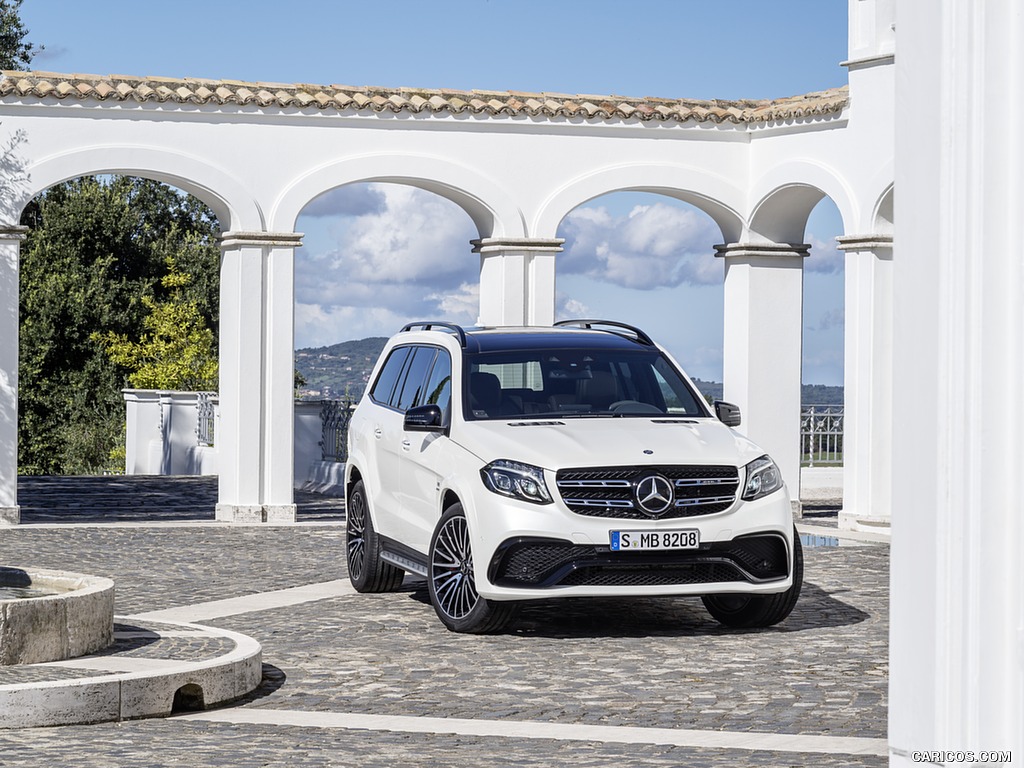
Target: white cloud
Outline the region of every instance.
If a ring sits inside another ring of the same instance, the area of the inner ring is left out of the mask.
[[[644,290],[683,284],[701,285],[721,283],[723,274],[722,262],[714,258],[712,245],[721,240],[721,233],[712,219],[696,209],[657,202],[652,204],[635,206],[626,216],[615,216],[602,206],[581,207],[570,213],[564,221],[559,234],[567,239],[564,253],[559,256],[558,267],[568,273],[582,274],[609,283]]]
[[[845,322],[844,307],[838,307],[827,311],[821,314],[817,323],[813,325],[808,326],[809,330],[824,331],[836,328],[842,328]]]
[[[805,260],[804,265],[805,270],[813,272],[832,274],[841,272],[844,267],[844,253],[838,250],[838,245],[834,238],[823,240],[812,234],[808,234],[807,238],[811,247],[810,256]]]
[[[478,271],[478,259],[472,255],[469,243],[476,231],[467,214],[448,200],[415,188],[399,185],[379,185],[384,197],[384,207],[381,211],[357,217],[348,229],[346,239],[333,254],[333,265],[346,270],[349,279],[372,283],[381,282],[414,283],[429,279],[433,287],[455,287]]]
[[[343,215],[361,215],[384,212],[386,204],[385,197],[378,184],[353,184],[336,188],[320,195],[304,207],[301,216],[321,217]]]
[[[412,187],[392,184],[354,185],[348,198],[340,195],[344,187],[320,197],[302,213],[315,219],[334,218],[323,225],[307,219],[310,228],[325,233],[318,244],[308,240],[295,265],[296,344],[300,347],[333,343],[342,339],[371,335],[391,335],[400,325],[413,320],[446,319],[455,312],[463,322],[468,313],[467,306],[479,303],[469,295],[477,290],[479,259],[472,254],[469,241],[478,235],[467,213],[446,199]],[[478,315],[474,307],[471,322]]]
[[[443,293],[431,293],[427,298],[435,303],[437,310],[437,316],[429,319],[441,319],[451,322],[468,325],[476,324],[479,314],[479,284],[466,282],[460,285],[456,290]]]
[[[556,310],[555,315],[557,320],[566,319],[583,319],[589,317],[591,312],[588,306],[584,303],[576,299],[567,297],[563,295],[556,296]]]
[[[297,303],[295,307],[295,335],[297,348],[327,346],[343,340],[366,338],[372,336],[390,336],[409,320],[385,307],[368,307],[336,306],[327,308],[317,305]]]

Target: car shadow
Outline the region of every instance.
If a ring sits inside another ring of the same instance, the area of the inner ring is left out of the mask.
[[[740,629],[725,627],[710,617],[699,598],[685,597],[615,598],[607,597],[549,599],[525,602],[517,619],[499,634],[560,639],[580,638],[732,635],[771,632],[794,632],[849,626],[865,621],[870,614],[838,599],[816,585],[805,582],[799,599],[793,611],[783,622],[768,628]],[[424,583],[412,583],[402,589],[415,600],[429,606],[429,596]]]

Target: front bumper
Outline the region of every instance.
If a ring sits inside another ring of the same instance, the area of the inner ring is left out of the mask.
[[[485,598],[499,600],[525,600],[561,596],[614,596],[699,595],[719,593],[769,594],[785,591],[792,586],[793,528],[790,500],[785,488],[755,502],[736,501],[723,512],[681,519],[639,521],[574,515],[557,497],[553,504],[538,505],[502,497],[481,488],[463,500],[473,536],[474,574],[478,591]],[[611,530],[669,531],[694,528],[700,532],[699,550],[611,551],[610,542]]]

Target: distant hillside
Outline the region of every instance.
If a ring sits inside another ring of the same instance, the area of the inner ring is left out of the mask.
[[[813,384],[804,384],[802,387],[802,403],[805,405],[843,405],[844,401],[844,388],[841,386],[833,386]]]
[[[803,405],[842,405],[844,401],[844,387],[813,384],[804,384],[802,388],[801,399]],[[694,378],[693,382],[704,396],[712,400],[723,399],[723,384]]]
[[[385,337],[372,337],[360,340],[347,341],[325,347],[299,349],[295,353],[295,368],[306,380],[306,385],[300,391],[300,396],[314,398],[344,397],[346,393],[354,399],[358,399],[363,393],[373,366],[387,340]],[[814,385],[804,385],[802,389],[802,403],[807,404],[838,405],[843,404],[843,388],[838,386]],[[723,384],[694,378],[694,383],[705,396],[713,400],[722,398]]]
[[[709,381],[705,381],[698,378],[691,379],[698,389],[705,398],[712,401],[722,399],[723,389],[723,384]]]
[[[360,340],[351,340],[324,347],[299,349],[295,353],[295,368],[305,378],[306,383],[299,393],[301,397],[338,398],[348,395],[357,400],[363,393],[373,366],[387,341],[387,337],[371,337]]]

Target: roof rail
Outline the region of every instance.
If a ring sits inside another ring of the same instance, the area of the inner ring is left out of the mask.
[[[400,332],[406,332],[418,328],[426,331],[430,331],[434,328],[444,328],[454,333],[459,339],[461,347],[465,348],[467,343],[466,335],[464,330],[461,326],[452,323],[432,321],[410,322],[402,328]]]
[[[645,332],[638,328],[624,323],[614,321],[594,319],[575,319],[555,322],[553,326],[576,326],[586,329],[594,329],[594,326],[607,326],[611,328],[626,330],[634,334],[638,342],[648,346],[655,346],[654,342]]]

